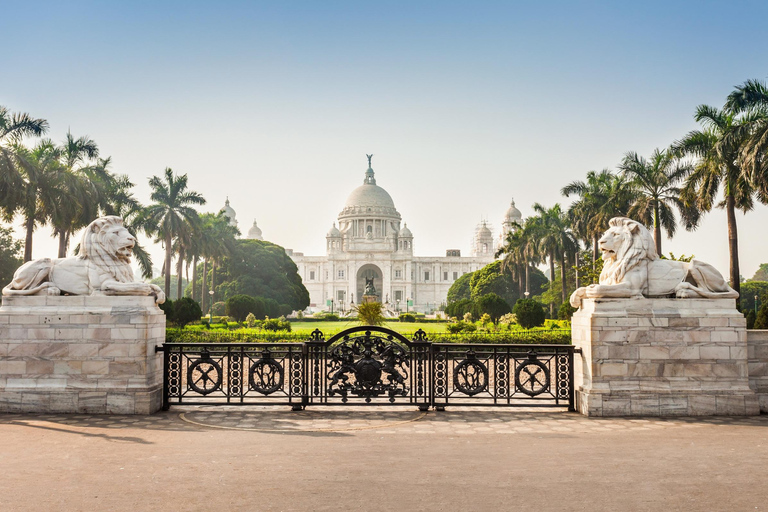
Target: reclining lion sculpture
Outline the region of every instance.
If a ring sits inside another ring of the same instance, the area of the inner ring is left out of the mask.
[[[662,297],[695,298],[738,298],[739,294],[728,285],[721,274],[711,265],[695,260],[688,262],[660,259],[656,251],[654,241],[650,232],[641,224],[626,217],[617,217],[610,220],[608,229],[598,242],[603,255],[604,266],[598,284],[579,288],[571,295],[570,302],[573,307],[580,307],[583,298],[647,298]]]
[[[12,282],[3,289],[2,293],[7,296],[20,295],[58,295],[62,294],[77,295],[121,295],[154,296],[157,304],[165,303],[165,295],[158,286],[134,281],[133,271],[130,265],[132,253],[136,240],[123,225],[123,220],[117,216],[106,216],[94,220],[84,231],[80,245],[80,254],[76,257],[56,259],[45,258],[29,261],[17,269]]]

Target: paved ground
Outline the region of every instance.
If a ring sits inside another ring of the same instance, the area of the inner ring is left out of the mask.
[[[768,510],[768,416],[749,418],[668,419],[587,419],[572,413],[522,409],[452,409],[424,414],[412,409],[358,408],[314,409],[296,413],[284,408],[185,407],[148,417],[0,414],[0,511],[224,510],[385,510],[390,511],[623,510]]]

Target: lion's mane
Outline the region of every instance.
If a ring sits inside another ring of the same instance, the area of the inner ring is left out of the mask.
[[[618,230],[621,240],[621,244],[616,251],[615,259],[604,262],[604,266],[600,276],[600,284],[618,284],[622,282],[626,273],[642,262],[646,263],[658,259],[654,241],[651,234],[642,224],[625,217],[616,217],[609,221],[610,229]]]
[[[123,220],[117,216],[106,216],[94,220],[84,231],[80,244],[78,258],[88,261],[99,269],[107,272],[112,275],[115,280],[122,283],[134,282],[134,275],[129,261],[119,258],[116,247],[112,247],[106,236],[109,230],[116,226],[123,226]]]

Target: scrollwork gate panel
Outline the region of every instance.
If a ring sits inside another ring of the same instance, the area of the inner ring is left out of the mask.
[[[573,363],[574,347],[569,345],[537,345],[432,343],[422,330],[411,339],[384,327],[362,326],[346,330],[326,340],[321,332],[316,330],[305,343],[166,343],[161,349],[164,353],[164,396],[166,408],[172,404],[228,404],[291,405],[295,410],[311,405],[414,405],[425,411],[429,406],[441,409],[449,405],[567,405],[573,411]]]

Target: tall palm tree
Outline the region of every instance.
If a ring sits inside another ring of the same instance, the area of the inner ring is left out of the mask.
[[[47,139],[41,141],[31,150],[21,147],[18,150],[21,157],[18,164],[23,180],[19,193],[18,209],[14,211],[7,207],[4,216],[9,222],[15,213],[19,213],[23,216],[26,235],[25,240],[24,261],[30,261],[32,256],[33,233],[37,225],[45,225],[62,203],[61,199],[72,176],[68,174],[59,161],[59,152],[51,140]]]
[[[742,116],[740,126],[735,135],[738,139],[745,138],[744,143],[741,148],[740,161],[742,169],[746,172],[755,188],[760,201],[765,203],[768,196],[768,84],[757,80],[748,80],[742,85],[737,87],[728,97],[724,109],[729,112]],[[747,131],[746,135],[739,133],[739,131]]]
[[[107,187],[105,194],[107,199],[102,206],[102,214],[107,215],[115,215],[121,217],[126,228],[137,240],[132,251],[144,278],[148,279],[152,278],[152,262],[151,257],[144,246],[138,242],[137,233],[142,232],[147,233],[144,223],[144,208],[131,192],[134,185],[126,175],[113,175],[107,170],[111,162],[111,158],[99,159],[95,172],[111,175],[109,179],[104,180],[103,185]]]
[[[599,254],[598,241],[603,232],[608,228],[608,222],[612,217],[627,215],[635,193],[632,186],[625,177],[615,174],[605,168],[602,172],[588,171],[586,181],[576,181],[572,182],[561,189],[561,194],[567,197],[576,194],[579,198],[569,208],[568,213],[575,231],[588,244],[592,244],[593,271]]]
[[[66,257],[67,250],[72,233],[88,224],[99,215],[99,209],[104,203],[106,199],[104,193],[105,188],[101,186],[98,172],[94,170],[94,161],[98,158],[99,152],[96,143],[86,136],[74,138],[69,130],[63,143],[59,148],[62,164],[67,171],[79,179],[70,182],[67,194],[68,200],[65,207],[60,208],[57,215],[52,220],[54,228],[54,236],[58,236],[59,240],[58,258]]]
[[[22,158],[21,151],[21,141],[26,137],[38,137],[44,134],[48,129],[48,124],[46,120],[32,118],[28,113],[11,113],[5,106],[0,106],[0,201],[5,213],[16,210],[22,199],[18,194],[23,186],[22,170],[19,165]]]
[[[657,253],[661,256],[661,233],[663,227],[669,239],[676,233],[677,219],[674,209],[678,210],[685,225],[690,229],[697,221],[697,209],[686,207],[680,197],[681,188],[677,186],[692,170],[691,165],[676,158],[672,151],[656,149],[648,160],[634,152],[628,152],[619,166],[620,171],[631,181],[637,193],[627,215],[653,228],[654,238]]]
[[[501,267],[502,272],[510,270],[513,277],[518,283],[518,296],[523,297],[525,292],[530,293],[530,267],[541,262],[536,241],[536,236],[534,232],[536,227],[531,221],[533,219],[527,219],[524,225],[517,224],[508,234],[503,244],[496,252],[496,257],[503,256]]]
[[[180,233],[184,232],[187,226],[196,224],[198,220],[198,213],[190,205],[204,205],[206,201],[201,194],[187,189],[188,180],[187,175],[174,175],[172,168],[166,168],[163,177],[154,176],[148,181],[152,190],[150,198],[154,203],[146,207],[143,217],[146,228],[159,240],[163,242],[165,250],[164,270],[165,274],[165,294],[170,297],[171,262],[173,251],[173,241]]]
[[[691,156],[696,158],[693,172],[689,175],[681,192],[681,198],[686,205],[698,208],[702,212],[709,212],[715,205],[719,208],[725,207],[727,216],[730,260],[730,285],[735,291],[740,291],[740,279],[737,226],[735,213],[736,209],[746,212],[751,210],[754,205],[753,196],[755,191],[740,164],[740,154],[748,139],[748,132],[736,114],[707,105],[700,105],[697,109],[694,117],[705,129],[691,131],[684,137],[673,144],[672,149],[682,156]],[[715,204],[721,185],[725,199],[722,203]]]
[[[240,233],[238,229],[230,224],[227,216],[220,212],[216,214],[208,213],[203,215],[202,227],[200,231],[201,247],[201,255],[203,259],[203,269],[201,303],[201,309],[205,310],[205,304],[207,292],[206,283],[208,272],[208,263],[211,262],[211,278],[210,289],[215,291],[215,273],[217,265],[223,257],[232,255],[236,248],[236,238]],[[212,296],[211,306],[215,297]]]
[[[540,251],[548,256],[549,262],[551,283],[554,283],[554,259],[558,258],[561,269],[561,286],[562,302],[567,301],[566,258],[578,250],[578,243],[570,227],[568,215],[562,209],[560,205],[556,203],[552,208],[547,208],[538,203],[534,203],[533,208],[538,215],[539,231],[540,237],[538,241]]]

